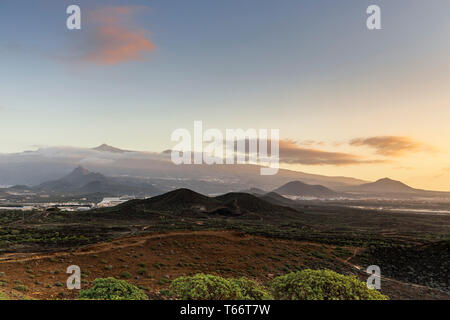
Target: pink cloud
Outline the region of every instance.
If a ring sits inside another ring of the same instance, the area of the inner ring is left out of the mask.
[[[132,18],[133,14],[139,10],[145,10],[145,7],[125,6],[119,7],[105,7],[92,11],[88,16],[88,21],[95,26],[94,32],[90,34],[90,36],[87,53],[83,57],[83,61],[89,62],[102,65],[113,65],[122,63],[128,61],[136,61],[144,59],[146,54],[155,49],[155,45],[149,40],[145,30],[138,29],[131,27]]]

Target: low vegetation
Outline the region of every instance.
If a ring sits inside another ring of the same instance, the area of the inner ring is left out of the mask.
[[[384,212],[372,211],[344,207],[330,203],[317,205],[313,203],[300,204],[275,214],[269,210],[272,206],[261,207],[253,197],[238,197],[236,202],[228,200],[222,203],[237,212],[235,205],[248,210],[242,215],[230,215],[225,212],[199,212],[199,206],[191,204],[191,196],[162,205],[157,211],[152,207],[131,202],[125,206],[99,209],[86,212],[24,212],[2,211],[0,215],[0,253],[75,252],[81,247],[96,243],[103,243],[129,236],[142,236],[183,231],[221,231],[226,230],[249,236],[263,237],[267,241],[278,240],[314,243],[314,246],[304,246],[295,252],[282,252],[275,248],[273,252],[266,250],[247,251],[248,255],[236,255],[236,259],[215,264],[203,260],[214,256],[192,249],[192,253],[178,253],[180,260],[175,263],[178,247],[190,248],[183,242],[171,247],[176,253],[160,251],[158,246],[153,253],[154,260],[135,254],[121,256],[119,262],[109,260],[101,262],[97,259],[88,262],[101,278],[113,275],[123,280],[132,279],[141,284],[153,276],[152,289],[169,286],[170,280],[164,276],[176,277],[181,274],[214,273],[229,277],[247,276],[264,281],[277,275],[305,269],[331,269],[339,273],[350,273],[350,263],[364,267],[373,264],[382,266],[383,276],[403,282],[419,284],[435,289],[432,294],[450,293],[450,284],[448,279],[450,236],[450,215],[423,215],[403,213],[388,214]],[[34,268],[29,270],[21,267],[21,278],[29,288],[18,288],[29,294],[42,291],[56,293],[55,279],[48,283],[49,288],[39,288],[31,282],[47,277]],[[393,298],[405,298],[404,292],[408,292],[408,297],[420,297],[420,293],[394,290],[384,286],[383,291]],[[235,249],[235,243],[230,242],[220,248],[226,254]],[[273,294],[270,284],[266,284],[260,288]],[[180,201],[188,203],[182,210],[178,207]],[[246,294],[243,289],[239,294],[251,296],[256,293]],[[6,285],[10,290],[18,284],[11,284]],[[212,202],[205,199],[204,208]],[[242,239],[242,248],[248,243]],[[54,264],[63,262],[54,260]],[[55,270],[52,278],[58,274]],[[96,278],[90,277],[90,283]]]
[[[290,273],[276,278],[272,281],[263,286],[252,280],[243,277],[238,279],[232,278],[228,279],[213,275],[207,274],[197,274],[193,276],[184,277],[180,277],[174,280],[170,286],[169,295],[176,298],[186,300],[260,300],[265,299],[288,300],[388,300],[387,296],[383,295],[377,291],[367,288],[365,283],[360,281],[353,276],[345,276],[329,270],[314,270],[306,269],[306,270]]]
[[[271,290],[275,299],[280,300],[386,300],[389,298],[375,290],[369,289],[365,283],[360,281],[355,276],[345,276],[330,270],[313,270],[308,269],[277,277],[271,282]]]
[[[267,290],[254,281],[244,278],[240,278],[236,279],[232,278],[227,279],[222,277],[209,274],[195,274],[197,275],[180,277],[174,280],[171,284],[169,292],[170,295],[176,298],[184,300],[252,300],[269,299],[271,297]]]
[[[378,264],[383,266],[383,275],[397,279],[407,282],[420,284],[436,288],[445,291],[450,292],[450,277],[448,276],[450,268],[450,240],[445,241],[441,241],[419,246],[401,245],[372,246],[356,259],[358,263],[366,266],[374,264]]]
[[[4,293],[0,291],[0,300],[9,300],[8,294],[7,296],[5,293]]]
[[[126,281],[113,278],[109,277],[110,278],[99,278],[94,281],[94,286],[91,288],[80,292],[79,298],[83,300],[147,300],[148,298],[144,291]]]

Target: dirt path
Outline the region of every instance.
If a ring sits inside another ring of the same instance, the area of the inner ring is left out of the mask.
[[[354,248],[353,253],[351,256],[344,260],[344,262],[349,263],[350,260],[352,259],[361,251],[360,248]],[[355,264],[354,266],[356,267]]]
[[[5,254],[0,257],[0,264],[5,263],[23,262],[55,257],[60,257],[72,255],[80,256],[83,255],[95,254],[108,251],[115,249],[120,249],[142,245],[149,239],[163,239],[176,236],[212,236],[221,237],[230,240],[249,240],[254,238],[253,236],[246,234],[235,233],[228,231],[184,231],[182,232],[174,232],[158,234],[154,234],[139,236],[133,236],[121,238],[110,242],[104,242],[87,246],[79,249],[73,252],[61,252],[49,254],[17,253],[13,253]]]

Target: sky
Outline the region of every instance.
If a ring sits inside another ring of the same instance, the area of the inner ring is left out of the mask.
[[[19,152],[45,146],[66,146],[91,147],[104,143],[131,150],[164,151],[175,144],[169,138],[176,128],[193,129],[194,120],[201,120],[206,128],[280,129],[282,167],[313,173],[354,177],[371,180],[387,177],[403,181],[414,187],[450,191],[450,153],[448,141],[450,137],[450,22],[450,3],[446,0],[339,0],[246,0],[154,0],[150,1],[2,0],[0,4],[0,153]],[[366,8],[372,4],[380,5],[382,29],[369,31],[366,26]],[[72,4],[81,6],[82,30],[68,30],[66,8]]]

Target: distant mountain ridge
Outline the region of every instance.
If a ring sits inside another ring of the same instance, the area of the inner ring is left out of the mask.
[[[397,198],[418,198],[422,197],[439,198],[450,198],[450,192],[434,191],[413,188],[400,181],[395,180],[388,178],[383,178],[371,183],[367,183],[355,186],[348,186],[340,187],[339,190],[346,193],[351,196],[370,197]]]
[[[100,175],[91,179],[84,177],[86,184],[80,187],[89,192],[99,189],[112,191],[116,194],[123,192],[121,186],[124,185],[136,192],[146,189],[150,184],[160,190],[172,190],[180,188],[187,188],[205,194],[220,194],[245,190],[252,194],[261,195],[267,190],[273,190],[278,193],[281,186],[293,181],[299,181],[310,186],[322,186],[311,189],[303,189],[302,195],[316,197],[333,197],[330,191],[340,194],[345,193],[352,197],[366,197],[383,195],[383,197],[412,196],[441,197],[450,198],[450,193],[417,189],[411,190],[406,185],[392,184],[392,179],[385,179],[375,182],[340,176],[326,176],[282,169],[274,176],[260,176],[260,166],[251,164],[231,165],[174,165],[168,152],[141,152],[121,149],[105,144],[92,148],[58,147],[41,148],[37,150],[18,153],[0,154],[0,185],[5,186],[2,191],[9,186],[20,185],[27,187],[41,185],[46,188],[70,191],[74,189],[73,184],[67,181],[60,181],[62,176],[66,176],[76,167],[80,165]],[[60,184],[51,186],[47,183],[56,181]]]
[[[49,181],[33,187],[34,190],[55,193],[89,194],[96,193],[104,193],[116,196],[125,195],[156,195],[161,193],[161,191],[152,185],[147,183],[143,183],[132,181],[128,179],[124,179],[107,177],[99,173],[94,173],[80,166],[78,166],[69,174],[57,180]]]
[[[100,182],[104,182],[108,179],[106,177],[98,173],[93,173],[82,167],[79,166],[72,171],[72,172],[65,176],[57,180],[45,182],[39,185],[35,188],[48,191],[63,190],[69,189],[72,190],[77,188],[81,188],[86,185],[95,181]]]
[[[393,180],[388,178],[384,178],[376,181],[372,183],[363,184],[358,186],[357,189],[359,191],[371,192],[384,193],[388,192],[395,193],[413,193],[419,191],[399,181]]]
[[[398,181],[388,178],[383,178],[371,183],[366,183],[358,185],[340,187],[333,190],[321,185],[310,185],[300,181],[292,181],[274,190],[273,192],[282,196],[297,197],[311,197],[320,199],[341,198],[359,199],[364,198],[382,198],[387,199],[404,198],[416,198],[425,197],[434,198],[439,197],[446,198],[450,198],[450,193],[448,192],[431,191],[418,189],[413,188],[400,181]]]
[[[299,180],[312,184],[320,184],[330,188],[366,183],[368,181],[346,177],[333,177],[282,169],[274,176],[260,176],[261,167],[253,164],[213,165],[185,165],[177,166],[171,160],[169,152],[143,152],[120,149],[110,145],[104,144],[93,148],[59,147],[49,147],[27,152],[0,154],[0,185],[38,185],[48,181],[58,180],[62,176],[67,174],[75,167],[81,164],[92,172],[98,172],[108,177],[125,176],[132,178],[142,178],[157,180],[158,188],[167,190],[186,187],[202,193],[216,194],[232,191],[244,190],[255,186],[264,190],[271,190],[283,184],[293,180]]]

